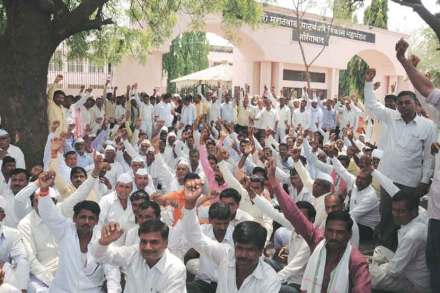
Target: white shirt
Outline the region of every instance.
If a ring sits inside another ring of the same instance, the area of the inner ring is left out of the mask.
[[[280,279],[289,283],[301,284],[303,274],[310,256],[310,249],[303,237],[295,232],[291,223],[287,220],[283,214],[275,209],[268,200],[264,199],[263,197],[257,196],[255,200],[255,205],[267,215],[284,227],[292,231],[288,249],[288,263],[282,270],[277,273]]]
[[[359,190],[356,184],[356,177],[350,173],[344,168],[337,158],[333,158],[332,161],[335,170],[347,184],[348,189],[351,190],[350,207],[350,214],[356,221],[356,222],[365,226],[369,227],[374,230],[377,225],[380,221],[379,202],[379,198],[371,184],[367,187],[362,190]]]
[[[214,103],[210,103],[209,106],[208,116],[209,122],[214,122],[218,120],[221,116],[221,103],[219,99],[217,99]]]
[[[171,103],[164,103],[162,100],[160,103],[156,105],[155,112],[155,116],[158,116],[158,120],[162,120],[165,122],[164,126],[169,127],[173,126],[172,125],[173,118],[172,111],[172,107]]]
[[[16,161],[16,168],[26,169],[24,155],[20,148],[14,145],[10,144],[7,150],[7,154],[6,155],[11,157],[15,159]],[[2,160],[0,160],[0,168],[2,165]]]
[[[88,251],[86,255],[87,263],[83,264],[83,259],[76,227],[72,220],[64,217],[60,213],[56,208],[50,197],[47,196],[40,198],[38,207],[43,221],[49,228],[52,233],[59,244],[59,265],[55,277],[49,290],[50,293],[70,293],[74,292],[83,293],[100,293],[104,281],[107,276],[107,283],[114,283],[114,277],[107,268],[109,267],[96,261],[90,250],[91,246],[89,242]],[[98,228],[96,225],[93,234],[93,238],[98,237]]]
[[[218,276],[218,268],[216,264],[207,256],[201,252],[199,259],[199,269],[196,278],[204,281],[208,283],[217,282]],[[202,233],[214,241],[219,241],[215,237],[213,230],[212,224],[206,224],[200,226]],[[221,243],[234,247],[233,238],[232,240],[233,226],[229,225],[226,232],[224,239]]]
[[[395,182],[411,187],[415,187],[421,182],[428,183],[433,173],[433,157],[430,152],[432,143],[436,141],[437,134],[436,127],[433,122],[425,118],[417,116],[408,124],[402,119],[401,115],[398,111],[386,108],[381,103],[377,102],[376,98],[373,92],[373,83],[367,82],[364,89],[365,99],[365,107],[377,118],[387,124],[388,132],[390,137],[389,144],[384,149],[384,153],[379,165],[378,169]]]
[[[344,106],[340,109],[339,114],[339,124],[341,128],[345,128],[349,126],[353,128],[354,129],[356,129],[358,118],[360,114],[356,109],[351,104],[351,109],[349,110]]]
[[[426,252],[427,228],[426,219],[420,215],[409,223],[401,227],[398,231],[398,247],[392,259],[387,263],[380,266],[380,268],[384,270],[385,273],[395,278],[404,277],[419,288],[423,288],[425,291],[429,291],[429,282],[430,274],[426,262]]]
[[[118,247],[112,245],[108,246],[102,246],[97,242],[92,245],[92,251],[98,260],[105,263],[109,263],[121,267],[126,273],[126,286],[124,292],[129,293],[149,292],[178,293],[186,293],[186,269],[182,261],[175,256],[166,249],[160,260],[151,268],[150,268],[141,254],[138,245]]]
[[[0,223],[0,262],[6,264],[2,267],[5,272],[5,282],[10,284],[21,290],[26,290],[29,279],[29,265],[25,248],[20,234],[18,230],[6,226]]]
[[[119,238],[115,243],[121,246],[125,241],[126,232],[130,229],[135,226],[135,217],[132,208],[130,199],[127,199],[127,206],[124,210],[115,190],[109,194],[105,196],[100,200],[99,205],[101,209],[99,220],[102,225],[107,224],[113,222],[119,223],[120,227],[125,231],[124,235]]]
[[[196,118],[196,109],[194,104],[191,103],[187,105],[183,105],[181,114],[180,121],[183,125],[192,125],[194,122]]]
[[[276,273],[270,265],[266,264],[261,258],[257,266],[254,270],[243,282],[239,290],[237,289],[236,280],[236,267],[235,262],[234,249],[228,245],[217,242],[202,234],[196,215],[195,209],[190,210],[184,209],[184,215],[182,220],[186,236],[191,246],[208,257],[218,265],[218,283],[216,293],[259,293],[280,292],[281,283]]]
[[[235,109],[234,105],[231,101],[228,103],[223,103],[221,106],[221,118],[226,122],[230,123],[235,121]]]
[[[297,126],[300,124],[301,124],[301,126],[305,128],[308,127],[310,118],[310,115],[309,110],[308,112],[306,108],[302,113],[300,109],[295,109],[292,116],[292,125]]]
[[[255,119],[261,121],[259,121],[261,128],[266,130],[268,129],[275,130],[276,123],[277,119],[277,116],[274,110],[274,109],[269,110],[269,111],[265,108],[257,114]]]
[[[0,196],[3,200],[5,206],[3,207],[5,212],[6,217],[4,218],[3,223],[5,225],[12,228],[16,228],[20,219],[22,219],[16,214],[15,209],[15,196],[9,186],[7,186],[7,187],[3,189],[3,193]]]
[[[282,107],[284,108],[277,108],[278,119],[279,121],[278,127],[281,129],[287,129],[286,122],[288,126],[289,125],[291,124],[291,113],[290,108],[286,105]]]

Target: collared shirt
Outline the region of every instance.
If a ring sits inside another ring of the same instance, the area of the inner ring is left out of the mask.
[[[81,167],[87,170],[88,169],[94,164],[93,160],[89,154],[85,153],[81,154],[77,153],[77,166]]]
[[[11,157],[15,159],[16,163],[16,168],[19,168],[26,169],[24,155],[20,148],[14,145],[10,144],[7,150],[6,155]],[[2,160],[0,160],[0,168],[2,165]]]
[[[209,122],[216,121],[220,118],[221,118],[221,105],[222,107],[220,100],[217,99],[213,104],[212,101],[209,105],[208,118]]]
[[[55,91],[56,84],[53,84],[49,86],[48,95],[48,104],[47,108],[48,120],[48,128],[50,129],[51,126],[54,121],[58,121],[60,122],[60,126],[58,129],[59,133],[64,127],[65,122],[64,107],[60,105],[57,105],[53,99],[53,95]]]
[[[126,286],[124,292],[131,293],[147,292],[158,293],[186,293],[186,268],[182,261],[175,256],[166,249],[158,262],[154,266],[150,268],[140,252],[139,245],[117,247],[112,245],[106,246],[101,245],[96,241],[92,246],[92,252],[98,261],[121,267],[126,273]]]
[[[237,124],[241,126],[249,126],[250,124],[250,119],[253,119],[255,115],[255,110],[254,112],[253,106],[249,105],[245,108],[242,104],[240,104],[237,109]]]
[[[404,277],[414,284],[416,288],[420,288],[427,292],[430,287],[429,283],[430,275],[426,262],[427,223],[423,216],[420,215],[406,225],[403,225],[398,231],[398,246],[396,252],[389,262],[380,267],[388,274],[396,278]]]
[[[269,183],[279,202],[285,216],[294,227],[296,232],[302,236],[308,244],[312,253],[316,247],[324,238],[324,231],[314,226],[302,213],[295,203],[290,199],[288,195],[283,189],[277,181],[270,181]],[[353,246],[351,251],[349,265],[349,284],[350,292],[357,293],[371,293],[371,279],[369,273],[367,260],[355,246]],[[340,255],[330,260],[326,260],[322,288],[322,292],[326,292],[330,281],[331,274],[338,264],[343,254]]]
[[[194,104],[190,103],[189,105],[183,105],[181,115],[180,122],[184,125],[192,125],[194,122],[196,118],[196,108]]]
[[[211,259],[211,261],[218,265],[218,277],[216,293],[257,293],[280,292],[281,283],[275,271],[261,259],[254,270],[243,282],[240,288],[237,288],[236,279],[236,270],[234,250],[231,246],[219,243],[202,234],[197,218],[195,209],[189,210],[185,209],[182,222],[186,236],[191,246],[202,254],[202,253]]]
[[[292,125],[296,127],[297,126],[300,124],[301,124],[301,126],[305,128],[308,127],[310,118],[310,113],[305,108],[304,112],[299,109],[295,109],[292,116]]]
[[[259,112],[254,119],[258,120],[261,127],[261,129],[265,129],[275,130],[276,122],[278,121],[277,116],[274,110],[274,109],[269,110],[269,111],[265,108]]]
[[[322,123],[321,127],[324,129],[335,129],[336,127],[336,110],[333,108],[332,107],[329,111],[326,106],[321,109],[322,111]]]
[[[289,125],[291,124],[291,112],[290,108],[286,105],[285,104],[282,108],[278,107],[277,110],[278,120],[279,122],[278,127],[282,129],[286,129],[287,128],[286,124]]]
[[[96,226],[94,230],[92,240],[89,244],[88,251],[85,255],[86,263],[83,262],[83,255],[81,250],[76,226],[71,219],[66,218],[56,209],[54,204],[49,196],[40,198],[38,205],[42,220],[49,228],[59,245],[59,265],[53,281],[49,290],[50,293],[69,293],[73,292],[90,293],[100,293],[103,284],[106,278],[108,283],[114,283],[114,279],[115,275],[110,273],[112,269],[108,266],[98,262],[90,251],[92,242],[97,240],[99,228]]]
[[[0,229],[0,262],[6,264],[2,267],[5,272],[5,282],[10,284],[21,290],[26,290],[29,279],[29,265],[25,248],[19,231],[1,224]]]
[[[426,99],[426,101],[436,107],[437,110],[440,111],[440,89],[434,89],[429,95]]]
[[[388,130],[390,137],[389,144],[384,149],[384,153],[379,165],[378,169],[395,182],[411,187],[415,187],[421,182],[428,183],[433,173],[433,157],[431,154],[431,144],[436,141],[437,134],[435,126],[433,122],[425,118],[417,116],[407,124],[402,118],[398,111],[386,108],[377,101],[372,89],[373,86],[371,82],[367,82],[364,89],[365,97],[365,105],[368,111],[372,112],[376,117],[387,124]]]
[[[165,122],[164,126],[169,127],[173,126],[172,125],[173,118],[174,118],[172,114],[172,107],[171,103],[164,103],[162,100],[160,103],[156,105],[155,110],[155,116],[158,116],[158,120],[162,120]]]
[[[125,241],[126,232],[131,228],[135,226],[135,217],[132,209],[131,202],[128,198],[127,201],[127,206],[124,210],[115,190],[109,194],[105,196],[100,200],[99,205],[101,209],[99,220],[102,225],[110,223],[115,222],[119,223],[120,227],[125,231],[124,235],[119,238],[115,243],[121,246]]]
[[[428,213],[430,217],[431,218],[435,219],[440,220],[440,154],[438,153],[436,154],[435,163],[435,167],[436,169],[434,175],[432,179],[432,183],[428,194],[429,196]]]
[[[231,122],[235,122],[236,115],[235,111],[235,107],[233,103],[231,102],[227,103],[223,103],[221,106],[221,117],[225,122],[229,123]]]
[[[350,207],[350,214],[355,220],[358,223],[371,228],[371,229],[375,229],[380,220],[379,203],[379,198],[371,184],[362,190],[359,190],[356,184],[356,177],[348,172],[342,165],[337,158],[333,158],[332,163],[336,171],[342,178],[347,184],[349,190],[351,190]]]
[[[213,282],[217,282],[218,278],[218,268],[216,264],[207,256],[201,252],[199,260],[199,269],[196,278],[204,281],[209,283]],[[215,241],[217,241],[214,234],[212,224],[205,224],[200,227],[203,234]],[[234,245],[232,237],[233,227],[229,225],[226,232],[224,239],[221,243],[234,247]]]

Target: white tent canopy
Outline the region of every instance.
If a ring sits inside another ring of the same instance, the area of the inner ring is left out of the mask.
[[[188,87],[196,86],[200,84],[207,84],[212,86],[225,85],[231,86],[232,82],[232,65],[226,63],[215,66],[196,72],[190,74],[173,80],[170,82],[176,83],[176,87],[179,89],[183,88]]]

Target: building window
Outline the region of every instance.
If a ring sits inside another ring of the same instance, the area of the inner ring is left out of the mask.
[[[49,72],[54,72],[63,71],[63,59],[62,52],[60,51],[56,51],[53,55],[49,63]]]
[[[83,60],[81,59],[71,59],[73,60],[68,60],[68,72],[75,72],[79,73],[84,72],[83,64]]]
[[[283,80],[292,81],[306,81],[305,77],[305,73],[304,71],[290,70],[283,70]],[[311,82],[324,83],[325,83],[325,73],[315,72],[310,72]]]
[[[89,73],[104,73],[104,67],[103,65],[99,65],[95,64],[91,61],[89,61]]]

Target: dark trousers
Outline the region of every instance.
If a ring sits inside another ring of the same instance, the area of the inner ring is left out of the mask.
[[[196,279],[194,281],[187,283],[187,292],[190,293],[216,293],[217,283],[208,283],[204,281]]]
[[[373,231],[370,227],[366,226],[363,225],[358,223],[359,233],[359,237],[360,243],[364,243],[365,241],[369,241],[373,240]]]
[[[426,258],[428,269],[430,270],[431,278],[430,283],[432,292],[440,292],[440,220],[432,219],[429,220],[428,231],[427,243],[426,252]]]
[[[376,228],[376,235],[378,239],[379,244],[395,252],[397,248],[397,231],[399,226],[395,224],[393,219],[392,212],[392,199],[385,190],[381,187],[380,212],[381,218],[380,222]],[[395,183],[401,190],[405,190],[410,192],[417,196],[416,188],[410,187]]]
[[[300,293],[300,285],[291,283],[292,284],[284,284],[282,285],[280,290],[279,293]]]

